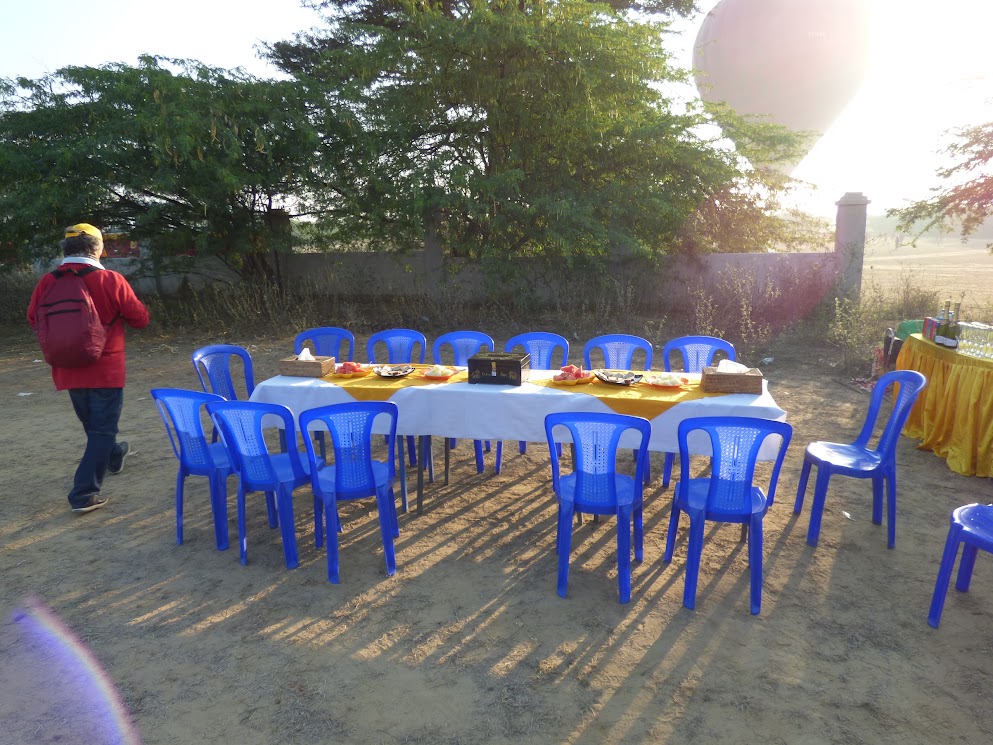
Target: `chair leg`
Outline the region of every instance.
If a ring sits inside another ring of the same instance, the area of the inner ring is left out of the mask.
[[[483,442],[479,440],[474,440],[474,446],[477,474],[481,474],[484,472],[485,468],[483,452]]]
[[[408,508],[408,491],[406,469],[405,461],[402,452],[398,458],[398,473],[400,484],[401,500],[402,512],[407,514]],[[398,438],[398,442],[402,442],[402,438]]]
[[[651,458],[650,453],[646,453],[645,467],[644,468],[643,483],[646,485],[650,484],[651,480]]]
[[[795,502],[793,510],[794,514],[799,514],[801,513],[811,467],[811,462],[805,459],[802,468],[797,490]]]
[[[897,508],[896,497],[896,474],[894,468],[889,473],[886,478],[887,510],[887,534],[888,548],[892,549],[895,545],[896,515]]]
[[[666,544],[663,561],[667,563],[671,562],[674,550],[675,541],[680,515],[680,510],[676,505],[675,500],[672,501],[669,524],[666,539]]]
[[[495,472],[498,476],[501,472],[502,468],[502,459],[503,445],[502,441],[497,441],[496,447],[495,464]]]
[[[872,523],[878,525],[882,525],[883,507],[884,475],[881,473],[872,478],[872,491],[873,495],[872,508]]]
[[[227,500],[227,477],[218,472],[210,477],[211,506],[215,530],[215,539],[217,550],[222,551],[227,550],[229,546]]]
[[[938,628],[951,575],[961,537],[961,527],[953,522],[949,529],[944,550],[940,564],[928,617],[928,624],[934,628]]]
[[[817,546],[830,474],[830,470],[826,463],[821,463],[818,467],[815,490],[807,539],[807,544],[813,547]]]
[[[296,568],[299,564],[295,534],[295,526],[292,502],[292,489],[287,486],[282,486],[277,494],[277,510],[279,514],[280,526],[284,551],[285,562],[288,569]]]
[[[633,509],[634,537],[634,555],[637,562],[642,562],[644,558],[643,532],[643,507],[640,504]]]
[[[377,494],[380,529],[384,550],[387,576],[393,576],[396,572],[396,565],[394,539],[395,529],[393,523],[392,510],[390,505],[393,501],[391,493]]]
[[[760,613],[763,575],[763,542],[762,515],[752,515],[751,524],[743,524],[743,528],[749,529],[748,534],[749,541],[748,548],[750,571],[750,588],[751,614],[756,615]]]
[[[274,492],[265,492],[266,503],[268,520],[270,528],[275,528],[279,526],[279,519]]]
[[[619,601],[623,605],[630,601],[632,572],[631,567],[631,540],[632,516],[630,508],[618,509],[616,524],[617,534]]]
[[[664,488],[668,488],[671,481],[671,477],[673,468],[675,454],[666,452],[663,467],[663,479],[662,483]]]
[[[340,580],[339,571],[339,542],[337,532],[331,528],[337,515],[337,508],[336,501],[333,495],[324,502],[324,518],[325,522],[328,527],[327,534],[327,559],[328,581],[334,584],[339,584]]]
[[[429,483],[434,483],[435,477],[433,449],[433,438],[429,436],[426,438],[427,444],[427,451],[428,459],[427,457],[428,480]]]
[[[176,495],[176,539],[177,545],[183,545],[183,511],[185,474],[181,466],[177,474]],[[212,491],[211,495],[213,504],[214,497]]]
[[[684,597],[683,605],[691,610],[695,608],[695,604],[704,537],[705,515],[702,511],[688,512],[690,523]]]
[[[560,597],[567,598],[567,591],[569,568],[569,557],[571,549],[572,520],[574,507],[572,503],[560,500],[559,504],[557,530],[557,552],[558,562],[557,585],[557,593]]]
[[[526,454],[527,450],[527,442],[525,441],[519,441],[519,453],[522,455]]]
[[[416,441],[414,436],[407,436],[408,464],[412,467],[417,467],[416,445]]]
[[[243,484],[239,477],[239,484],[237,496],[237,510],[239,537],[239,560],[242,565],[247,565],[247,547],[246,524],[246,496]]]
[[[313,495],[314,505],[314,526],[315,548],[320,549],[324,544],[324,521],[325,505],[322,497],[315,494]],[[331,529],[329,524],[329,530]]]
[[[969,543],[964,543],[962,557],[957,575],[955,587],[958,592],[968,592],[978,552],[978,547]]]

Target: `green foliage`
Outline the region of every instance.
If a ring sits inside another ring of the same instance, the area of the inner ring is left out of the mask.
[[[936,175],[944,184],[933,189],[933,197],[912,203],[905,208],[887,210],[887,216],[898,218],[897,230],[912,231],[919,236],[933,229],[949,232],[957,229],[964,239],[976,232],[993,213],[993,172],[990,167],[993,156],[993,122],[957,129],[953,142],[944,151],[953,161],[952,165],[938,170]]]
[[[474,0],[467,2],[420,3],[321,2],[332,13],[329,28],[269,47],[270,58],[309,91],[315,111],[348,112],[350,127],[340,130],[348,169],[356,178],[334,195],[336,229],[353,241],[357,236],[377,245],[416,243],[431,229],[454,255],[474,258],[557,257],[570,267],[576,256],[598,256],[618,249],[634,253],[664,253],[678,243],[681,230],[710,199],[761,188],[768,196],[782,187],[765,174],[749,173],[741,159],[718,137],[707,136],[705,126],[720,119],[753,136],[740,138],[767,162],[790,157],[796,138],[787,132],[731,117],[728,112],[679,101],[671,91],[688,80],[686,72],[674,67],[664,44],[667,24],[618,13],[609,6],[577,0],[518,2]],[[739,213],[765,209],[764,202],[736,202]],[[690,3],[658,3],[669,12],[689,12]]]
[[[308,210],[306,195],[313,178],[309,165],[319,142],[296,86],[287,82],[261,81],[237,72],[228,73],[193,62],[142,56],[138,67],[116,64],[98,68],[68,67],[40,80],[6,81],[0,90],[0,184],[0,243],[16,246],[23,255],[51,255],[63,226],[83,220],[149,241],[159,257],[195,250],[202,255],[216,255],[244,275],[266,275],[265,253],[283,249],[287,232],[276,225],[282,210],[297,212]]]

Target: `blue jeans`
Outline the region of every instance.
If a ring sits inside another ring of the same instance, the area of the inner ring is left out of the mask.
[[[116,443],[119,420],[123,405],[123,388],[80,388],[68,390],[76,414],[82,424],[87,437],[86,447],[76,472],[73,487],[67,498],[72,508],[82,507],[94,496],[99,494],[109,464],[116,458],[118,463],[122,458],[121,448]]]

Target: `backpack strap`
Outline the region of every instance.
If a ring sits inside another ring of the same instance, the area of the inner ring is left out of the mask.
[[[60,268],[52,271],[51,274],[57,279],[70,273],[77,275],[75,276],[83,277],[95,271],[101,270],[102,268],[86,264],[82,264],[79,269]],[[66,265],[62,265],[64,268]]]

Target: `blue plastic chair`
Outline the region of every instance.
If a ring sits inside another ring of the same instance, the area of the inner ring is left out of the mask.
[[[193,352],[192,361],[204,391],[219,395],[226,400],[239,400],[233,380],[231,368],[231,357],[240,358],[243,367],[246,390],[246,398],[250,397],[254,389],[254,380],[252,359],[250,353],[240,346],[223,344],[205,346]]]
[[[455,366],[466,366],[470,357],[481,351],[494,351],[495,347],[492,338],[485,333],[468,330],[462,330],[444,334],[436,338],[432,347],[432,360],[434,364],[443,364],[443,355],[446,349],[450,348]],[[474,446],[477,473],[484,473],[483,442],[476,439]],[[448,464],[448,458],[446,457],[445,483],[447,484],[449,475]],[[457,440],[449,439],[445,446],[450,448],[455,446]],[[487,450],[489,445],[487,441]]]
[[[604,360],[604,367],[608,369],[632,370],[635,353],[639,351],[643,352],[645,358],[643,367],[637,369],[650,370],[653,356],[653,348],[650,342],[643,338],[637,336],[625,334],[608,334],[596,337],[585,343],[584,350],[584,360],[587,370],[593,367],[591,352],[598,349]]]
[[[391,364],[414,363],[424,363],[427,349],[426,337],[421,332],[409,329],[396,328],[378,332],[370,336],[367,343],[367,354],[369,363],[375,363],[379,361],[376,354],[377,345],[381,344],[385,346],[387,354],[386,363]]]
[[[221,396],[209,393],[169,388],[157,388],[150,391],[165,426],[172,448],[179,462],[176,483],[176,544],[183,544],[184,484],[188,475],[206,476],[209,481],[210,502],[214,523],[217,550],[225,550],[229,547],[227,513],[227,500],[226,483],[233,470],[225,446],[221,443],[207,443],[202,418],[203,408],[207,403],[224,401]]]
[[[817,546],[829,480],[834,473],[864,479],[872,479],[873,487],[872,522],[878,525],[882,522],[884,480],[886,485],[887,527],[888,548],[895,546],[896,504],[896,447],[899,435],[914,403],[926,384],[926,378],[917,371],[903,370],[886,373],[880,377],[873,388],[866,420],[856,440],[849,444],[817,441],[809,444],[806,450],[793,513],[801,513],[808,479],[812,465],[817,465],[818,469],[807,539],[809,546]],[[891,386],[896,386],[889,418],[875,447],[870,445],[885,394]]]
[[[320,327],[303,331],[296,336],[294,344],[294,353],[299,354],[303,349],[306,342],[310,341],[314,355],[323,356],[333,356],[338,361],[352,361],[354,354],[354,335],[348,330],[337,327]],[[341,353],[342,345],[346,345],[347,351],[345,357]]]
[[[679,337],[666,343],[663,348],[663,363],[665,372],[672,372],[671,361],[672,352],[678,352],[682,359],[682,371],[690,373],[701,373],[704,367],[712,365],[717,352],[723,352],[729,360],[736,361],[736,351],[731,343],[717,337],[696,335]],[[663,469],[663,487],[669,487],[675,454],[666,452]]]
[[[396,571],[394,539],[400,536],[393,487],[395,478],[394,455],[398,409],[392,402],[357,402],[325,406],[303,412],[300,416],[300,429],[307,436],[320,431],[327,431],[333,445],[334,461],[330,464],[315,451],[310,436],[304,437],[310,466],[311,481],[315,499],[315,544],[319,549],[324,543],[324,525],[327,529],[328,582],[339,584],[339,554],[337,533],[342,530],[337,508],[338,501],[376,497],[382,539],[384,548],[387,575],[392,576]],[[389,431],[387,437],[387,461],[373,459],[373,425],[377,417],[388,417]]]
[[[677,429],[681,464],[681,477],[676,485],[666,541],[664,562],[671,562],[681,513],[686,512],[690,523],[683,605],[691,610],[695,607],[706,520],[742,524],[742,538],[748,537],[748,557],[751,579],[750,605],[752,614],[759,614],[761,607],[763,549],[763,518],[774,501],[779,474],[793,431],[788,423],[749,417],[701,417],[683,420]],[[690,478],[689,434],[701,430],[709,435],[712,451],[710,477]],[[767,492],[754,483],[755,464],[761,447],[769,435],[781,437],[781,441],[771,474]]]
[[[569,343],[565,337],[558,334],[547,332],[529,332],[514,336],[507,341],[504,347],[505,352],[513,352],[520,346],[530,357],[530,369],[552,370],[568,365]],[[500,474],[502,466],[502,442],[497,442],[495,473]],[[519,441],[519,452],[523,455],[528,450],[526,441]],[[561,456],[561,447],[558,452]]]
[[[938,629],[951,574],[960,544],[965,544],[954,588],[960,592],[968,592],[978,551],[979,549],[993,554],[993,505],[982,505],[974,503],[956,508],[951,514],[949,530],[936,582],[928,617],[929,625]]]
[[[377,358],[377,345],[384,345],[386,352],[385,364],[424,363],[427,349],[427,341],[424,334],[416,330],[400,328],[396,328],[378,332],[370,336],[367,342],[367,357],[370,364],[384,361]],[[407,436],[408,457],[410,466],[416,466],[416,444],[414,436]],[[398,444],[398,457],[404,458],[404,446],[402,438]],[[433,467],[430,477],[433,481]]]
[[[206,408],[219,429],[238,479],[238,516],[240,563],[247,564],[246,510],[246,494],[251,491],[265,492],[270,527],[280,526],[287,569],[297,568],[299,562],[296,543],[292,498],[292,490],[310,481],[309,463],[302,459],[297,446],[296,426],[290,409],[280,405],[254,402],[229,401],[208,403]],[[265,437],[265,431],[270,429],[285,432],[286,452],[271,452]]]
[[[636,561],[643,561],[643,472],[651,430],[648,420],[638,417],[616,414],[563,412],[546,415],[545,427],[552,468],[552,486],[558,502],[557,537],[556,541],[558,560],[557,593],[562,597],[567,597],[567,591],[573,515],[585,513],[596,515],[616,515],[617,521],[619,603],[628,603],[631,595],[631,525],[634,525],[634,555]],[[619,441],[623,434],[632,430],[640,436],[633,477],[617,473],[616,465]],[[573,471],[567,474],[561,473],[560,458],[555,437],[556,426],[568,428],[572,440],[574,456]]]

